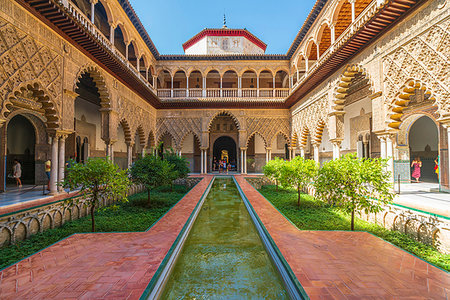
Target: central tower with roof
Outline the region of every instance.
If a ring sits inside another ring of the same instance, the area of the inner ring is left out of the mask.
[[[204,29],[182,45],[186,55],[217,55],[250,54],[264,54],[266,49],[267,45],[246,29],[231,29],[226,26],[225,17],[224,20],[224,24],[222,28],[211,29],[207,28]]]

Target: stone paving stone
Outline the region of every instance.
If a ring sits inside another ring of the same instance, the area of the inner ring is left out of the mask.
[[[212,179],[212,175],[206,177],[199,183],[159,221],[148,232],[106,233],[76,234],[45,249],[18,263],[0,271],[0,299],[138,299],[145,289],[205,190]]]
[[[450,274],[398,248],[371,234],[364,232],[334,231],[300,231],[291,223],[240,175],[235,178],[272,237],[308,295],[313,299],[364,299],[368,298],[399,299],[403,298],[426,299],[447,299],[450,294]]]

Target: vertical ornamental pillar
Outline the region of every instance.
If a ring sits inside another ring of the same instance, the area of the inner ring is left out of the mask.
[[[57,136],[56,135],[52,137],[51,152],[51,163],[50,184],[50,193],[51,195],[55,195],[59,192],[57,191],[58,171],[58,144],[59,140]]]
[[[58,183],[62,184],[64,180],[65,170],[65,139],[68,137],[65,135],[61,135],[59,139],[59,152],[58,169],[59,167],[58,174]],[[57,187],[60,192],[64,191],[63,187],[60,185]]]

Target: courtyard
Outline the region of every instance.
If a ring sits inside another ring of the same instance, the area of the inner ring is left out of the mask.
[[[450,291],[450,46],[450,5],[448,0],[310,0],[282,3],[231,0],[222,5],[199,0],[193,5],[190,1],[104,0],[4,0],[0,8],[0,281],[0,299],[337,299],[394,298],[447,299]]]

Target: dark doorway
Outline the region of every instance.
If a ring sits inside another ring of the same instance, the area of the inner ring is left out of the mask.
[[[421,175],[420,180],[426,182],[438,183],[438,178],[434,168],[436,163],[434,162],[438,155],[438,149],[439,143],[437,126],[432,119],[426,116],[423,116],[416,120],[411,127],[408,137],[409,138],[410,156],[410,164],[415,158],[419,157],[422,162]],[[412,174],[412,167],[411,172]]]
[[[236,169],[237,171],[237,155],[236,144],[234,140],[230,137],[226,136],[222,136],[217,139],[214,143],[213,151],[213,155],[217,160],[221,160],[222,158],[223,157],[228,156],[228,162],[231,166],[231,170],[235,171]]]
[[[21,179],[23,184],[35,184],[35,146],[36,142],[35,129],[31,122],[25,117],[21,115],[18,115],[13,117],[8,124],[7,131],[7,157],[6,168],[7,184],[15,184],[15,180],[11,178],[14,161],[15,158],[20,162],[22,170],[22,175]]]

